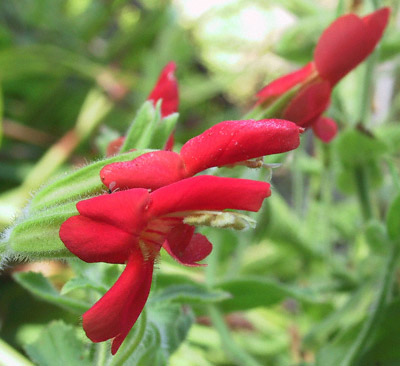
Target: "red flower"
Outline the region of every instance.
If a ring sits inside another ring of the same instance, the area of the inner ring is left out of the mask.
[[[303,127],[313,127],[318,120],[320,126],[313,129],[317,136],[324,141],[329,142],[335,134],[319,134],[319,131],[333,130],[332,125],[334,121],[330,120],[329,125],[321,127],[328,120],[319,120],[319,118],[330,102],[331,91],[337,82],[364,60],[374,49],[381,38],[387,24],[390,12],[390,8],[383,8],[361,18],[353,14],[345,15],[335,20],[321,35],[314,52],[314,61],[309,63],[301,69],[284,76],[272,82],[257,93],[258,100],[257,104],[268,105],[283,94],[296,86],[300,86],[300,90],[290,101],[282,113],[282,118],[290,120]]]
[[[154,88],[150,94],[147,99],[153,102],[154,106],[160,100],[162,99],[161,112],[162,117],[166,117],[169,115],[178,111],[179,101],[178,84],[174,74],[176,69],[176,64],[173,62],[169,62],[164,68],[161,73],[157,82]]]
[[[258,211],[264,199],[270,195],[270,187],[268,183],[249,180],[208,176],[200,176],[183,180],[161,188],[151,193],[146,189],[132,189],[101,196],[78,202],[77,207],[80,214],[65,221],[60,228],[60,238],[70,251],[86,262],[127,263],[125,270],[113,286],[93,307],[83,314],[83,327],[88,337],[94,342],[100,342],[113,338],[112,353],[115,354],[139,316],[145,304],[150,290],[154,263],[162,246],[176,259],[183,264],[192,266],[207,256],[213,247],[204,235],[194,234],[194,227],[186,224],[200,215],[220,227],[235,226],[233,213],[221,213],[226,209]],[[231,221],[220,220],[228,214]]]
[[[154,88],[146,100],[152,101],[154,106],[156,105],[159,100],[162,100],[161,109],[161,116],[164,118],[178,111],[179,101],[179,97],[178,84],[175,75],[176,66],[175,62],[169,62],[164,68],[160,74],[159,78]],[[125,137],[120,137],[112,141],[108,144],[106,155],[109,156],[117,154],[125,141]],[[172,150],[174,143],[174,134],[172,133],[168,139],[165,146],[164,150]]]
[[[179,154],[171,151],[156,151],[144,154],[131,161],[114,163],[105,166],[100,172],[100,176],[104,184],[113,191],[121,189],[136,188],[147,188],[153,190],[163,186],[194,175],[208,168],[232,164],[267,155],[285,152],[297,148],[300,142],[299,135],[303,130],[293,123],[282,120],[244,120],[242,121],[226,121],[215,125],[201,134],[193,138],[184,144]]]

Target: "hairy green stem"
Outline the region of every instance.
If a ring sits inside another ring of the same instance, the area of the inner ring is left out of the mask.
[[[396,270],[400,252],[400,247],[398,242],[394,243],[392,241],[390,250],[385,264],[383,267],[383,271],[381,279],[379,283],[377,296],[375,303],[353,345],[340,364],[340,366],[356,366],[365,349],[366,346],[369,341],[378,327],[383,315],[392,286]]]
[[[13,348],[7,344],[7,343],[0,339],[0,366],[35,366],[32,362],[27,359]]]
[[[131,355],[136,349],[142,340],[145,333],[147,321],[147,316],[146,311],[144,308],[137,322],[137,329],[134,335],[133,339],[129,340],[129,342],[121,349],[120,353],[113,358],[111,362],[111,366],[124,366]]]

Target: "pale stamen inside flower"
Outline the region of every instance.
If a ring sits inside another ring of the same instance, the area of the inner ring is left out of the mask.
[[[250,228],[255,228],[256,224],[256,221],[249,217],[245,215],[234,212],[226,211],[197,210],[199,211],[193,211],[183,212],[167,215],[170,217],[175,217],[176,214],[183,218],[183,223],[190,225],[197,226],[206,226],[220,228],[231,228],[237,230],[242,230]]]

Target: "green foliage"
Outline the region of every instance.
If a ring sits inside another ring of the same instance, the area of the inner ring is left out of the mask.
[[[200,285],[186,284],[179,285],[172,285],[165,288],[151,298],[153,302],[176,302],[188,304],[200,304],[223,301],[224,300],[231,297],[229,293],[223,291],[217,290],[210,290],[205,287]]]
[[[0,321],[3,340],[13,347],[11,366],[21,359],[24,365],[32,364],[17,353],[23,351],[36,365],[157,366],[223,366],[262,365],[285,366],[393,366],[399,364],[399,283],[393,279],[397,267],[400,213],[399,180],[400,127],[399,66],[400,34],[397,22],[400,9],[395,0],[384,1],[392,7],[391,22],[375,55],[335,86],[326,116],[334,118],[340,127],[336,139],[324,145],[307,132],[302,135],[300,150],[266,158],[265,162],[281,162],[272,179],[272,196],[267,199],[261,211],[251,215],[258,227],[245,232],[200,228],[215,246],[205,268],[185,268],[162,254],[156,266],[150,297],[140,317],[115,357],[109,354],[110,343],[92,344],[82,332],[80,315],[109,290],[124,269],[124,265],[86,263],[73,257],[59,238],[60,225],[69,217],[77,214],[76,202],[106,192],[98,173],[108,163],[131,160],[150,149],[162,149],[171,133],[175,130],[176,152],[188,139],[221,120],[277,117],[299,88],[293,88],[265,110],[260,107],[248,112],[255,100],[254,95],[264,84],[311,61],[315,44],[324,28],[339,14],[352,11],[365,16],[375,2],[336,1],[330,3],[310,0],[254,1],[239,0],[211,6],[199,1],[0,0],[0,230],[6,229],[0,238],[1,263],[8,261],[0,282]],[[180,111],[162,119],[159,104],[145,101],[163,66],[172,59],[176,62],[180,96]],[[268,181],[266,171],[238,167],[207,170],[207,174]],[[121,155],[103,158],[109,142],[127,134]],[[24,259],[46,259],[47,263],[25,263]],[[66,258],[67,265],[54,264],[53,258]],[[6,349],[0,341],[0,365]],[[35,265],[46,274],[30,272]],[[26,290],[39,300],[26,296]],[[48,323],[50,318],[62,320]]]
[[[398,242],[400,238],[400,224],[399,226],[400,220],[400,195],[398,195],[393,201],[390,206],[388,212],[386,220],[386,222],[388,234],[391,240]]]
[[[120,153],[124,153],[132,149],[146,149],[151,148],[158,149],[162,149],[169,136],[174,129],[178,119],[178,114],[176,113],[164,118],[161,117],[161,105],[162,101],[158,103],[155,108],[152,101],[146,101],[139,110],[136,116],[126,134],[126,138],[123,145],[120,150]]]
[[[245,277],[218,283],[218,287],[231,294],[230,298],[223,301],[220,305],[221,309],[227,312],[246,310],[261,306],[268,307],[275,305],[288,298],[293,298],[304,303],[317,303],[318,301],[314,295],[300,289],[281,284],[276,281],[264,278],[250,277]]]
[[[40,366],[58,366],[77,365],[88,366],[92,364],[89,359],[87,350],[84,344],[77,338],[76,331],[71,325],[66,324],[61,321],[54,321],[47,326],[41,333],[38,339],[34,342],[25,346],[25,349],[28,354],[35,363]]]
[[[68,310],[79,314],[88,309],[90,305],[87,302],[64,296],[60,295],[59,293],[50,282],[49,280],[40,273],[28,272],[19,272],[14,275],[14,279],[22,286],[26,289],[31,292],[36,296],[43,300],[64,308]]]

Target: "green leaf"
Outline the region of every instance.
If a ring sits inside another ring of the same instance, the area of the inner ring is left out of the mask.
[[[60,295],[59,293],[53,286],[48,279],[44,277],[41,273],[29,272],[18,272],[13,275],[14,279],[23,287],[34,295],[41,299],[45,301],[61,307],[75,313],[80,314],[89,309],[90,304],[82,301]]]
[[[349,194],[353,193],[357,191],[354,175],[355,175],[355,166],[345,165],[339,168],[337,179],[337,184],[341,191]],[[379,188],[383,181],[383,176],[380,164],[375,160],[377,159],[371,158],[368,162],[363,165],[369,184],[371,188]]]
[[[398,346],[400,339],[398,330],[400,325],[400,301],[398,300],[386,306],[382,320],[377,329],[374,329],[374,335],[371,341],[363,351],[361,358],[356,366],[397,366],[400,359],[400,350]],[[359,322],[344,330],[329,343],[325,344],[316,354],[316,366],[335,366],[340,365],[345,355],[353,345],[355,338],[362,328],[363,322]]]
[[[385,226],[379,221],[374,219],[368,222],[365,228],[365,234],[366,240],[368,244],[373,251],[378,254],[385,254],[389,245]]]
[[[398,366],[400,359],[400,347],[397,346],[400,344],[400,335],[399,331],[400,325],[400,300],[398,299],[386,307],[382,321],[376,333],[374,340],[365,351],[365,352],[361,358],[359,364],[363,366],[373,366],[377,365],[382,366]]]
[[[175,304],[155,303],[148,307],[148,318],[157,328],[160,334],[161,340],[161,346],[166,355],[167,356],[171,355],[180,345],[185,339],[195,319],[193,313],[189,307]]]
[[[268,307],[278,303],[289,297],[294,298],[305,303],[319,303],[318,299],[307,291],[279,283],[274,280],[257,277],[242,277],[238,279],[224,281],[217,284],[218,288],[229,293],[233,296],[229,299],[224,300],[219,304],[220,308],[226,312],[245,310],[261,306]]]
[[[70,280],[63,286],[61,291],[61,295],[64,295],[72,291],[79,289],[93,289],[97,291],[102,294],[104,294],[108,289],[108,288],[99,283],[96,283],[92,280],[88,278],[80,277],[75,277]]]
[[[340,133],[336,140],[335,145],[338,155],[343,165],[347,166],[368,165],[371,160],[376,160],[381,155],[387,151],[387,147],[386,144],[377,138],[373,137],[354,129],[349,129]]]
[[[387,214],[386,223],[388,234],[390,238],[394,241],[398,241],[400,238],[400,195],[398,195],[393,201],[390,206]]]
[[[75,290],[84,289],[92,289],[98,291],[100,294],[104,294],[116,281],[120,275],[122,270],[120,265],[104,263],[86,263],[78,259],[71,259],[69,263],[76,273],[77,276],[68,281],[63,287],[61,291],[62,295]]]
[[[61,321],[56,321],[51,323],[42,331],[39,338],[34,342],[25,346],[24,348],[32,360],[40,366],[73,366],[71,365],[87,366],[92,365],[87,354],[85,345],[77,337],[74,327],[70,325],[67,325]]]
[[[210,290],[205,287],[200,285],[186,284],[181,284],[179,285],[172,285],[165,288],[161,291],[152,296],[151,301],[153,303],[170,301],[171,302],[176,302],[188,304],[200,304],[218,302],[231,297],[228,293],[218,290]]]

